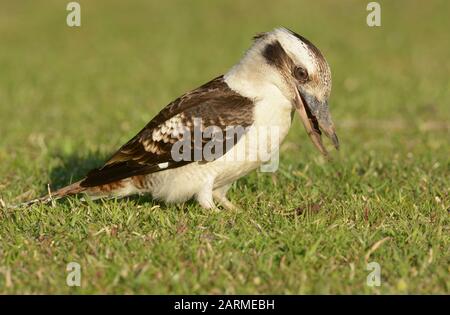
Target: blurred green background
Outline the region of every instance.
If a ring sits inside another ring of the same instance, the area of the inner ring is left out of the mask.
[[[382,27],[367,27],[367,1],[202,1],[81,1],[81,27],[67,27],[67,1],[1,1],[0,6],[0,196],[6,203],[15,203],[44,194],[48,183],[54,188],[80,178],[84,172],[96,166],[138,131],[164,106],[183,93],[228,70],[251,44],[252,35],[283,25],[308,38],[323,52],[332,69],[333,87],[330,104],[342,146],[333,163],[324,163],[308,140],[298,119],[283,146],[280,172],[274,175],[254,174],[240,181],[232,191],[232,200],[241,205],[245,214],[209,215],[190,203],[184,208],[159,205],[150,199],[85,204],[76,200],[53,207],[39,206],[30,210],[0,210],[0,292],[227,293],[449,293],[449,230],[450,42],[448,38],[450,1],[380,1]],[[385,237],[391,238],[377,250],[385,274],[381,288],[365,287],[364,257],[374,244]],[[91,278],[85,277],[81,290],[65,286],[65,263],[71,259],[82,262]],[[291,217],[272,214],[302,209],[311,214],[318,203],[321,210],[311,217],[298,211]],[[199,225],[209,226],[213,245],[204,244]],[[208,260],[194,253],[213,247]],[[232,255],[240,268],[227,267],[230,259],[225,253]],[[108,234],[95,232],[119,230],[115,240]],[[257,222],[254,230],[245,228],[250,220]],[[153,241],[136,236],[154,233]],[[187,232],[177,233],[181,221]],[[340,232],[330,232],[336,223]],[[255,258],[244,250],[255,251]],[[255,245],[246,243],[254,237]]]

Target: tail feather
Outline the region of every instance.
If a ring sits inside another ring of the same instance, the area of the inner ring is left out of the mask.
[[[67,196],[72,195],[78,194],[84,192],[86,189],[86,187],[83,187],[79,184],[83,181],[79,181],[77,182],[59,189],[53,192],[49,191],[50,192],[46,195],[42,197],[25,202],[15,206],[10,207],[13,208],[17,208],[24,207],[32,205],[36,203],[48,203],[52,201],[53,200],[59,199]]]
[[[69,185],[59,189],[54,192],[50,192],[48,196],[46,197],[56,198],[58,199],[69,195],[73,195],[78,194],[86,190],[86,187],[83,187],[80,185],[82,181],[77,182]]]
[[[35,199],[16,205],[9,205],[5,207],[13,209],[26,207],[38,203],[43,203],[45,204],[64,197],[77,194],[84,193],[95,199],[109,197],[123,197],[138,192],[130,180],[121,180],[107,184],[89,187],[85,187],[84,179],[64,187],[52,192],[49,190],[48,194],[40,198]],[[0,207],[3,207],[2,203],[0,201]]]

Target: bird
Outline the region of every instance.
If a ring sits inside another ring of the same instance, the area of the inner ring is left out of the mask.
[[[330,67],[320,50],[304,37],[287,28],[279,27],[268,32],[260,33],[253,37],[252,44],[240,60],[225,73],[175,99],[160,111],[139,133],[117,150],[103,166],[90,171],[83,179],[30,202],[54,200],[72,195],[84,194],[93,199],[102,198],[118,198],[134,195],[150,194],[154,200],[178,204],[194,198],[202,208],[219,210],[219,206],[230,210],[238,208],[227,198],[227,192],[233,183],[268,161],[262,158],[263,152],[269,155],[277,154],[280,145],[290,129],[295,112],[297,112],[311,141],[324,156],[329,156],[321,138],[322,132],[330,139],[335,148],[339,150],[339,143],[328,105],[332,84]],[[275,135],[264,145],[259,145],[255,140],[264,128],[276,130]],[[209,131],[209,137],[197,139],[196,133]],[[207,151],[211,154],[200,154]]]

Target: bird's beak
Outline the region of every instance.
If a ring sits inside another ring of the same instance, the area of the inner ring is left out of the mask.
[[[324,156],[329,155],[322,142],[321,135],[322,130],[332,142],[335,148],[339,150],[339,142],[335,130],[334,124],[331,118],[327,102],[321,102],[317,100],[317,98],[299,89],[295,89],[295,98],[294,103],[306,130],[313,143]]]

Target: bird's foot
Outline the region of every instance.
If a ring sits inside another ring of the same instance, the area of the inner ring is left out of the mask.
[[[214,202],[213,197],[212,191],[205,190],[197,194],[197,200],[201,207],[205,209],[211,210],[215,212],[217,212],[221,210],[216,206]]]
[[[238,210],[237,209],[237,207],[223,194],[219,192],[215,191],[214,190],[213,195],[214,199],[223,207],[227,210],[232,211]]]
[[[232,203],[232,202],[225,198],[226,199],[224,199],[219,202],[225,209],[230,211],[234,211],[238,210],[237,206]]]
[[[213,212],[219,212],[221,211],[215,204],[212,200],[198,200],[199,203],[202,208],[205,209],[209,210]]]

